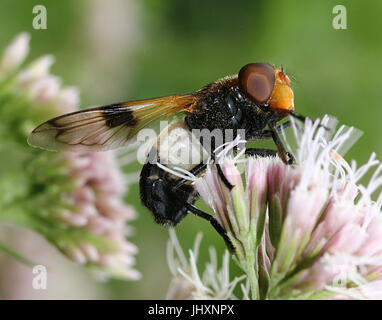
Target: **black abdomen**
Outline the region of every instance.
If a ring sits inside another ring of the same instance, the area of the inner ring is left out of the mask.
[[[175,226],[186,216],[188,212],[184,205],[185,201],[193,205],[197,197],[197,193],[192,186],[185,184],[175,190],[172,190],[175,180],[166,172],[155,164],[148,163],[143,166],[140,177],[140,193],[142,203],[152,212],[157,223],[163,225],[163,224]]]

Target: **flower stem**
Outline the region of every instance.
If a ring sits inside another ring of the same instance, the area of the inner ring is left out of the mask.
[[[254,241],[252,241],[251,237],[247,237],[241,241],[243,245],[245,253],[244,258],[240,263],[243,269],[247,275],[249,280],[251,291],[251,298],[254,300],[259,300],[260,298],[259,288],[258,275],[258,264],[257,251],[254,245]]]

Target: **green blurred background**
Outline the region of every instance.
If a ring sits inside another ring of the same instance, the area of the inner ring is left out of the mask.
[[[315,118],[327,114],[335,115],[341,123],[358,127],[364,134],[347,156],[363,164],[373,151],[381,158],[382,80],[382,1],[332,0],[310,1],[283,0],[279,1],[181,0],[156,0],[32,1],[1,0],[0,5],[0,48],[4,48],[17,33],[27,31],[32,34],[30,59],[50,52],[57,58],[52,72],[63,78],[64,84],[79,87],[83,107],[120,101],[145,98],[192,91],[220,77],[235,73],[247,62],[263,61],[283,66],[286,72],[294,76],[295,104],[297,112]],[[168,232],[155,224],[149,212],[140,205],[137,184],[128,193],[127,200],[136,207],[140,217],[132,223],[136,231],[131,241],[138,245],[137,268],[144,274],[140,282],[111,281],[103,284],[92,284],[101,292],[99,298],[144,299],[164,298],[170,278],[165,255]],[[198,231],[204,234],[199,264],[203,267],[207,260],[208,247],[214,245],[221,253],[224,249],[223,242],[205,221],[189,215],[177,229],[180,240],[185,249],[190,248]],[[39,3],[46,6],[48,14],[47,30],[33,30],[32,25],[32,8]],[[341,3],[347,7],[347,30],[336,30],[332,27],[333,7]],[[84,280],[80,283],[95,282],[83,271],[71,264],[61,276],[69,280],[71,270]],[[233,274],[238,271],[232,262]],[[140,170],[135,164],[131,170]],[[85,291],[80,297],[88,298]],[[66,297],[72,297],[69,289]]]

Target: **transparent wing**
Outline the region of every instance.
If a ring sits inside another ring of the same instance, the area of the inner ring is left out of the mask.
[[[118,103],[106,106],[97,107],[63,115],[52,119],[42,124],[33,130],[28,139],[30,145],[53,151],[63,150],[76,151],[101,151],[114,149],[122,147],[128,144],[137,133],[141,129],[147,126],[154,121],[162,117],[166,117],[177,112],[191,112],[196,102],[194,94],[186,94],[184,95],[177,95],[151,99]]]

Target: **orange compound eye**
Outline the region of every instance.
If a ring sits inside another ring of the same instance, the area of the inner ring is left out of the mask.
[[[269,99],[271,95],[274,88],[275,82],[275,72],[273,68],[268,64],[262,63],[251,63],[246,65],[239,71],[238,78],[239,85],[246,95],[250,97],[257,104],[262,104],[266,103]]]

